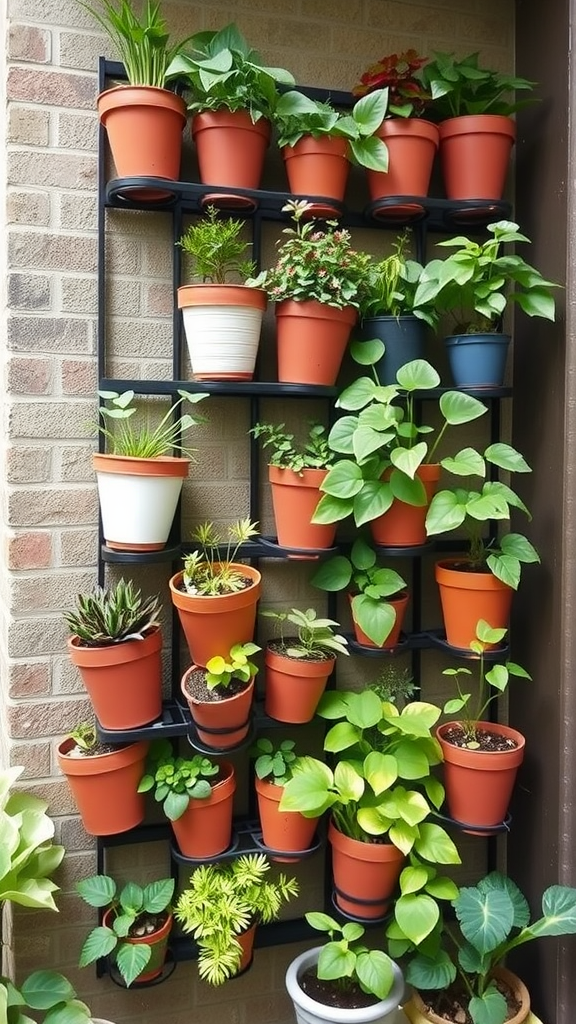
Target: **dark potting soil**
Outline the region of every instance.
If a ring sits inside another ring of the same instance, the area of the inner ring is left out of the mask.
[[[315,967],[311,967],[299,977],[299,985],[306,995],[318,1002],[329,1007],[335,1007],[345,1009],[352,1009],[371,1006],[379,1001],[376,997],[362,991],[358,985],[347,980],[346,986],[335,981],[329,981],[318,979]]]
[[[144,913],[138,916],[136,920],[131,926],[128,933],[131,938],[143,938],[152,934],[161,929],[167,920],[168,916],[168,912],[164,911],[158,914]]]
[[[426,991],[419,990],[419,995],[427,1009],[431,1011],[451,1024],[473,1024],[473,1020],[467,1008],[470,996],[461,985],[456,982],[447,989]],[[521,1008],[521,1004],[507,984],[502,979],[497,979],[496,984],[498,989],[505,998],[508,1009],[506,1020],[511,1020]]]
[[[279,640],[272,640],[268,642],[268,648],[276,654],[286,656],[287,649],[296,648],[301,644],[296,636],[284,638],[283,642]],[[308,654],[304,657],[295,660],[313,662],[331,661],[334,656],[326,652],[316,651]]]
[[[206,683],[206,670],[201,667],[196,667],[188,673],[185,683],[185,687],[189,695],[193,698],[204,703],[221,701],[237,695],[245,690],[248,684],[240,680],[232,679],[228,685],[222,689],[217,688],[209,689]]]
[[[471,746],[464,730],[461,726],[456,725],[444,731],[443,732],[443,739],[447,742],[460,748],[471,749],[488,752],[503,752],[517,748],[518,744],[514,739],[491,731],[480,729],[476,729],[476,740],[474,746]]]

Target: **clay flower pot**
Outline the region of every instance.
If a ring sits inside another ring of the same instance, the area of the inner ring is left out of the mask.
[[[312,208],[306,216],[324,217],[338,215],[340,211],[339,204],[343,203],[350,166],[348,155],[348,142],[345,138],[322,136],[305,136],[292,146],[283,147],[282,154],[287,174],[290,192],[296,195],[325,197],[336,200],[337,206],[332,205],[328,202],[312,202]]]
[[[255,781],[259,816],[262,832],[262,842],[272,851],[294,853],[307,851],[312,845],[319,818],[308,818],[299,812],[287,811],[280,811],[278,806],[283,794],[283,787],[256,776]],[[281,857],[271,856],[275,862],[283,862]],[[286,858],[287,863],[296,858]]]
[[[471,644],[476,638],[477,622],[482,619],[494,628],[508,628],[513,593],[513,589],[501,581],[489,571],[483,572],[466,571],[466,559],[444,559],[435,565],[435,577],[438,584],[447,643],[458,648],[469,650]],[[494,645],[485,644],[486,649],[492,649]]]
[[[391,843],[365,843],[345,836],[330,822],[328,837],[332,850],[332,869],[336,905],[346,914],[361,920],[367,920],[384,917],[405,861],[405,855]]]
[[[318,703],[325,689],[336,662],[336,657],[314,661],[298,658],[293,658],[275,651],[268,646],[265,653],[265,713],[274,720],[295,724],[301,724],[311,721],[314,716]]]
[[[121,730],[135,728],[151,723],[160,716],[162,711],[162,668],[161,661],[162,635],[159,627],[155,627],[141,640],[134,639],[99,647],[89,647],[81,644],[77,636],[70,637],[67,642],[69,658],[78,668],[98,721],[104,730]]]
[[[165,962],[169,938],[173,924],[173,913],[167,913],[166,919],[162,925],[151,933],[141,936],[126,936],[121,940],[131,945],[145,944],[151,947],[151,956],[145,971],[140,974],[134,984],[143,983],[153,980],[161,975]],[[107,909],[103,915],[102,926],[112,928],[114,919],[116,915],[112,909]]]
[[[423,482],[428,502],[421,506],[411,505],[396,499],[384,514],[371,521],[369,525],[373,540],[376,545],[395,547],[415,547],[424,545],[427,541],[425,523],[428,507],[437,488],[440,477],[441,468],[439,464],[420,465],[415,475]]]
[[[386,650],[393,648],[398,644],[409,600],[409,595],[407,591],[402,594],[387,599],[387,603],[394,607],[396,614],[396,619],[393,628],[384,643],[380,645],[381,649]],[[352,610],[352,619],[356,641],[361,645],[373,648],[378,647],[363,631],[354,618]],[[353,595],[349,595],[351,601]]]
[[[336,382],[341,363],[346,350],[351,331],[357,319],[357,311],[352,307],[340,309],[312,300],[298,302],[289,298],[276,305],[278,381],[284,383],[295,383],[333,386]]]
[[[212,787],[211,795],[205,799],[190,799],[187,809],[181,817],[170,822],[181,854],[185,857],[197,859],[214,857],[224,852],[231,845],[232,829],[233,804],[236,782],[234,766],[223,761],[220,766],[220,778]]]
[[[314,524],[311,520],[321,496],[320,487],[327,474],[325,469],[304,469],[298,473],[288,468],[282,468],[270,465],[268,468],[278,545],[284,548],[292,548],[297,550],[330,548],[334,542],[337,524]]]
[[[225,187],[259,189],[265,154],[270,141],[271,125],[264,117],[253,123],[248,111],[231,112],[223,109],[216,111],[205,111],[192,116],[192,136],[195,144],[202,183]],[[217,196],[211,197],[217,202]]]
[[[196,665],[205,666],[209,659],[219,654],[226,657],[234,644],[246,643],[253,639],[256,617],[256,610],[261,588],[261,573],[253,567],[239,563],[233,567],[241,572],[244,576],[252,581],[248,587],[235,593],[213,596],[188,594],[182,587],[183,572],[176,573],[169,581],[172,601],[176,607],[192,660]]]
[[[190,713],[197,730],[199,740],[206,746],[216,750],[226,750],[239,745],[246,739],[250,727],[254,689],[254,676],[242,691],[231,696],[211,701],[202,701],[191,695],[186,684],[193,672],[204,671],[201,666],[193,664],[184,674],[181,681],[181,691],[188,704]]]
[[[511,990],[520,1008],[512,1017],[508,1018],[505,1024],[524,1024],[530,1020],[534,1024],[538,1024],[536,1018],[530,1015],[530,995],[525,985],[514,973],[503,967],[498,966],[494,970],[494,977],[506,983]],[[440,1016],[428,1008],[418,991],[413,989],[410,1001],[404,1008],[409,1021],[413,1024],[449,1024],[445,1016]]]
[[[138,785],[143,775],[148,743],[138,742],[121,747],[109,753],[77,757],[66,756],[75,745],[73,738],[65,738],[56,749],[59,768],[66,776],[87,833],[98,836],[117,834],[133,828],[143,821],[145,814],[145,795],[137,792]]]
[[[449,118],[439,124],[440,138],[440,157],[445,188],[447,198],[452,200],[471,199],[486,199],[499,200],[503,195],[512,147],[515,141],[516,131],[515,121],[509,116],[490,114],[478,114]]]
[[[376,135],[387,145],[389,157],[388,173],[367,169],[367,181],[372,202],[385,197],[408,195],[427,197],[433,165],[439,142],[439,131],[437,125],[420,118],[385,118]],[[415,204],[399,204],[392,207],[385,205],[383,211],[392,209],[397,212],[418,213],[422,208]]]

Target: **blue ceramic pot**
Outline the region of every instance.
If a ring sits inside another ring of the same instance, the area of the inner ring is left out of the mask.
[[[445,338],[448,360],[455,387],[467,388],[482,387],[502,387],[504,380],[507,354],[511,336],[495,333],[456,335]]]

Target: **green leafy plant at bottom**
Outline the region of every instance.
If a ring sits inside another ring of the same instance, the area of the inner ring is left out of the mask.
[[[359,986],[362,991],[374,996],[379,1000],[385,1000],[393,987],[394,977],[391,958],[383,951],[378,949],[370,949],[360,941],[365,932],[364,927],[357,922],[348,922],[342,925],[323,912],[310,912],[304,915],[309,925],[317,930],[328,933],[329,938],[320,951],[317,967],[317,976],[320,980],[334,981],[340,989],[345,990],[353,984]]]
[[[474,1024],[504,1024],[508,1013],[506,1001],[497,986],[493,971],[513,949],[535,939],[576,933],[576,888],[554,884],[545,890],[542,897],[542,916],[531,923],[528,902],[516,884],[504,874],[492,872],[479,881],[476,886],[461,888],[452,903],[456,914],[456,922],[441,922],[418,951],[402,934],[396,921],[387,928],[390,955],[396,958],[403,956],[407,961],[405,972],[406,980],[419,990],[448,989],[456,980],[464,1009],[468,1011]]]
[[[259,779],[267,780],[274,785],[283,786],[293,775],[294,770],[297,770],[298,756],[294,751],[295,741],[287,739],[281,741],[276,746],[268,737],[260,736],[251,749],[250,754],[255,758],[254,767],[256,775]]]
[[[118,894],[116,881],[109,876],[97,875],[77,882],[77,890],[86,903],[93,907],[112,911],[112,927],[101,925],[92,930],[85,941],[81,951],[79,965],[84,967],[103,957],[113,956],[127,988],[144,972],[152,956],[152,947],[146,942],[131,943],[127,941],[132,929],[143,919],[160,917],[168,912],[174,891],[175,881],[170,878],[158,880],[142,886],[129,881]]]
[[[283,423],[279,424],[257,423],[250,431],[258,440],[263,438],[262,445],[263,449],[271,448],[272,453],[269,457],[269,465],[285,469],[290,469],[299,474],[305,469],[316,468],[324,469],[334,460],[328,445],[326,428],[322,424],[314,423],[310,424],[307,436],[303,443],[299,444],[295,439],[295,435],[285,431]]]
[[[75,990],[67,979],[58,972],[47,970],[39,970],[30,974],[18,989],[7,977],[0,977],[0,1019],[7,1024],[34,1024],[28,1014],[28,1009],[34,1013],[34,1021],[43,1021],[47,1024],[91,1024],[92,1019],[89,1007],[77,998]]]

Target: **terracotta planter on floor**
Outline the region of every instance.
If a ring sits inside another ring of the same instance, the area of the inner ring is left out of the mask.
[[[282,152],[291,193],[301,196],[319,196],[334,199],[339,203],[343,202],[347,183],[350,165],[348,158],[348,141],[342,138],[337,138],[305,136],[293,146],[283,147]],[[329,217],[340,214],[340,208],[329,203],[314,202],[307,216]]]
[[[284,383],[295,383],[333,386],[336,381],[352,329],[357,319],[357,311],[351,307],[340,309],[312,300],[300,302],[288,299],[276,305],[278,372],[278,381]]]
[[[352,612],[352,618],[355,636],[357,643],[373,648],[379,647],[383,650],[391,649],[399,643],[402,628],[409,600],[409,594],[406,592],[396,597],[388,598],[386,602],[394,606],[396,614],[396,619],[393,627],[389,635],[382,645],[377,645],[365,634],[356,621]],[[352,601],[351,595],[349,600]]]
[[[183,482],[188,474],[190,459],[183,457],[172,457],[142,458],[99,453],[93,455],[93,463],[96,474],[103,531],[105,542],[111,549],[139,552],[161,550],[165,547],[181,493]]]
[[[255,787],[257,795],[259,816],[262,832],[262,841],[270,850],[293,853],[309,850],[312,845],[319,818],[308,818],[299,812],[287,811],[280,811],[278,806],[284,791],[283,787],[255,776]],[[282,862],[282,857],[271,857],[276,862]],[[287,863],[295,858],[286,858]]]
[[[332,547],[336,533],[337,524],[314,524],[311,520],[321,496],[320,487],[327,474],[326,469],[305,469],[298,473],[290,469],[270,465],[268,468],[278,543],[281,547],[299,549],[326,549]]]
[[[192,665],[182,677],[181,691],[188,704],[189,710],[197,730],[199,740],[206,746],[216,750],[227,750],[240,744],[245,740],[249,732],[254,691],[254,677],[243,691],[225,699],[214,701],[200,701],[190,695],[186,685],[188,676],[202,666]]]
[[[503,115],[479,114],[461,116],[445,120],[439,125],[440,137],[440,156],[446,195],[450,200],[481,199],[500,200],[503,194],[510,161],[510,156],[516,133],[515,120]]]
[[[332,869],[336,904],[346,914],[364,920],[380,918],[385,915],[405,860],[404,854],[390,843],[366,843],[351,839],[339,832],[331,821],[327,836],[332,848]]]
[[[427,197],[433,165],[439,142],[439,131],[436,125],[421,118],[386,118],[376,134],[387,146],[389,155],[388,173],[367,169],[367,181],[372,202],[384,197],[404,195]],[[399,213],[409,214],[412,208],[408,203],[393,207],[385,206],[386,211],[394,210]],[[418,213],[422,209],[415,204],[414,213]]]
[[[435,564],[435,578],[438,583],[447,643],[458,648],[469,650],[471,644],[476,638],[476,629],[478,621],[483,618],[491,627],[508,629],[513,589],[501,581],[490,572],[469,572],[465,570],[466,560],[454,558],[443,560]],[[485,649],[493,649],[494,645],[487,644]]]
[[[151,933],[141,937],[135,936],[126,936],[121,940],[131,945],[145,944],[151,946],[151,957],[145,970],[139,975],[134,984],[148,982],[161,975],[165,962],[169,938],[173,923],[173,913],[168,913],[165,921],[160,928]],[[102,923],[104,927],[112,928],[114,919],[117,916],[113,910],[109,909],[104,912]]]
[[[193,377],[200,381],[252,380],[258,351],[262,321],[267,302],[265,290],[238,285],[197,284],[179,287],[177,293],[178,308],[182,310],[183,320]]]
[[[225,761],[220,766],[222,779],[213,785],[211,795],[206,799],[190,799],[187,809],[181,817],[170,822],[180,851],[183,856],[197,859],[214,857],[224,852],[231,845],[232,831],[233,803],[236,786],[234,767]]]
[[[293,724],[303,724],[313,719],[319,700],[325,689],[336,662],[336,657],[320,661],[309,661],[277,653],[268,647],[265,653],[265,713],[275,720]]]
[[[160,716],[162,711],[162,669],[161,660],[162,636],[160,628],[156,626],[141,640],[129,640],[101,647],[88,647],[81,644],[77,636],[70,637],[67,642],[69,657],[78,668],[96,716],[102,728],[109,730],[121,730],[135,728],[152,722]]]
[[[264,117],[253,123],[248,112],[220,110],[198,113],[192,119],[192,137],[196,146],[201,183],[234,188],[259,189],[266,150],[269,144],[271,129],[270,124]],[[217,195],[211,199],[217,202]]]
[[[66,776],[87,833],[98,836],[117,834],[128,830],[141,823],[145,815],[145,796],[136,791],[144,772],[148,743],[138,742],[117,749],[109,753],[85,757],[70,757],[65,755],[76,745],[70,737],[60,743],[57,749],[57,757],[59,768]]]
[[[514,973],[503,967],[498,966],[494,970],[494,977],[503,981],[509,986],[520,1008],[514,1016],[507,1019],[505,1024],[541,1024],[538,1020],[530,1014],[530,995],[525,985]],[[410,1024],[448,1024],[446,1017],[440,1016],[428,1008],[418,991],[413,989],[411,999],[403,1008]]]
[[[444,736],[455,723],[447,722],[438,727],[436,734],[443,751],[443,779],[450,816],[460,823],[485,828],[502,824],[505,819],[515,782],[517,771],[524,758],[525,739],[520,732],[504,725],[487,722],[478,723],[480,728],[491,733],[498,734],[515,741],[516,746],[507,751],[485,751],[460,747],[448,742]],[[473,834],[473,830],[465,829]]]
[[[376,545],[395,547],[415,547],[424,545],[427,541],[425,522],[428,507],[437,488],[440,477],[441,468],[438,464],[420,465],[415,475],[423,482],[427,498],[426,504],[419,506],[411,505],[396,499],[388,511],[370,522],[369,525],[373,540]]]
[[[97,106],[99,118],[106,131],[118,177],[155,177],[179,180],[182,144],[182,134],[187,118],[186,102],[171,91],[155,87],[122,85],[105,91],[98,96]],[[155,201],[166,197],[171,194],[160,189],[130,189],[130,196],[140,201]]]
[[[238,563],[234,567],[252,581],[249,587],[232,594],[213,596],[190,595],[180,588],[184,572],[176,573],[169,581],[172,601],[177,608],[181,626],[184,632],[192,660],[196,665],[205,666],[210,658],[216,655],[227,657],[233,645],[247,643],[253,639],[256,616],[256,610],[261,588],[261,573],[251,566]]]

